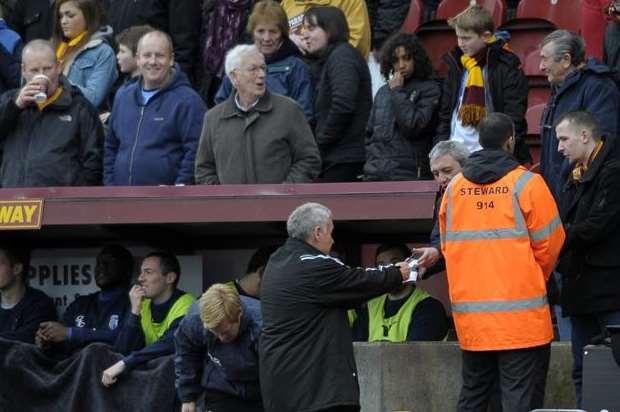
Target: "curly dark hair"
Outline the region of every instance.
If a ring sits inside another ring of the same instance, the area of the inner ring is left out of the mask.
[[[414,67],[412,78],[423,79],[428,79],[434,76],[434,73],[431,62],[425,49],[419,39],[413,34],[398,32],[389,37],[382,46],[380,56],[380,65],[381,73],[387,81],[393,69],[393,57],[395,52],[398,47],[404,47],[408,54],[413,57]]]

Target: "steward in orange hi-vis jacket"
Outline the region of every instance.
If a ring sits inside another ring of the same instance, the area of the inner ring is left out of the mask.
[[[562,246],[565,236],[554,199],[541,176],[530,172],[518,164],[512,153],[514,146],[514,130],[510,118],[500,113],[492,113],[480,123],[480,143],[484,149],[471,155],[462,172],[450,184],[442,200],[439,216],[442,252],[445,258],[454,320],[463,355],[464,386],[459,403],[459,411],[483,410],[471,406],[473,394],[466,392],[469,384],[472,388],[488,383],[490,389],[492,379],[474,384],[468,378],[467,374],[482,374],[480,363],[491,362],[489,368],[501,378],[502,399],[505,410],[526,411],[541,407],[544,394],[544,379],[548,365],[549,342],[553,339],[551,317],[546,295],[546,285]],[[483,351],[493,353],[491,358],[476,353]],[[501,359],[517,354],[526,358]],[[542,383],[543,393],[536,396]],[[508,379],[516,379],[511,385]]]

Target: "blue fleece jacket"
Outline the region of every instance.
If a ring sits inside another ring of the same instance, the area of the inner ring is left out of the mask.
[[[260,400],[260,392],[258,366],[258,342],[262,321],[260,302],[252,298],[241,296],[242,313],[238,336],[234,341],[227,343],[222,342],[203,326],[200,316],[198,302],[193,305],[175,333],[175,363],[177,395],[183,403],[195,401],[205,389],[228,394],[243,400]]]
[[[561,85],[553,88],[551,96],[541,119],[541,156],[540,163],[541,173],[556,199],[570,172],[570,167],[562,155],[557,151],[558,145],[555,129],[555,124],[563,114],[577,110],[584,110],[589,112],[597,119],[602,134],[611,138],[615,138],[619,130],[620,95],[613,79],[613,73],[610,68],[594,59],[589,59],[584,67],[577,69],[569,74]]]
[[[142,79],[125,85],[118,90],[115,97],[104,146],[104,185],[159,185],[194,184],[194,161],[206,107],[202,99],[192,88],[185,75],[176,64],[170,81],[145,104],[141,93]]]

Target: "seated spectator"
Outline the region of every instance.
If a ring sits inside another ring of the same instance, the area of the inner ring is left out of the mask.
[[[448,330],[448,323],[445,311],[441,302],[431,296],[425,291],[412,283],[404,283],[393,291],[370,300],[365,307],[358,311],[358,317],[353,327],[359,340],[371,342],[380,341],[398,342],[413,341],[439,341],[445,338]],[[404,261],[412,253],[405,244],[384,244],[379,246],[376,252],[376,265],[383,266],[391,265]]]
[[[315,110],[316,126],[315,136],[321,153],[323,167],[321,174],[321,182],[342,182],[355,181],[362,173],[365,160],[364,135],[372,104],[370,75],[368,67],[363,57],[347,42],[349,31],[343,11],[335,7],[316,7],[307,9],[304,18],[304,40],[309,55],[319,58],[321,63],[320,77],[316,86]]]
[[[310,53],[308,49],[302,33],[307,11],[312,7],[319,6],[330,6],[339,8],[343,13],[349,28],[345,38],[351,45],[358,50],[364,59],[368,58],[371,40],[371,30],[367,6],[365,1],[355,0],[282,0],[282,5],[289,19],[289,23],[291,30],[291,38],[297,45],[301,49]]]
[[[266,91],[266,67],[264,57],[255,45],[241,45],[232,49],[226,56],[226,71],[236,90],[225,102],[210,110],[206,116],[196,159],[196,184],[246,184],[269,183],[296,183],[311,182],[318,175],[320,168],[320,156],[311,130],[299,105],[291,99]]]
[[[149,254],[143,259],[137,285],[133,286],[129,293],[131,304],[131,310],[114,346],[115,350],[126,357],[104,370],[102,377],[102,383],[106,386],[112,386],[121,374],[129,371],[138,365],[159,357],[174,354],[174,334],[180,322],[194,301],[193,296],[177,288],[181,273],[180,265],[176,256],[167,252],[154,252]]]
[[[107,26],[101,26],[101,13],[98,0],[61,0],[55,2],[54,17],[55,24],[52,39],[63,73],[71,83],[79,88],[84,95],[96,108],[100,107],[106,98],[118,76],[113,50],[107,42],[112,34],[111,28]]]
[[[213,284],[202,296],[197,304],[193,305],[188,314],[181,322],[174,339],[176,353],[175,362],[177,394],[183,404],[182,412],[196,412],[196,400],[205,392],[205,410],[212,411],[259,412],[263,410],[259,381],[258,356],[258,342],[262,321],[259,301],[244,296],[240,296],[224,284]]]
[[[113,345],[129,309],[129,301],[127,293],[133,271],[134,262],[131,253],[125,248],[114,244],[104,246],[97,256],[95,270],[95,282],[100,291],[92,294],[77,297],[68,307],[63,316],[63,324],[56,322],[42,322],[36,334],[37,345],[51,351],[67,349],[78,349],[90,343],[99,342]]]
[[[140,72],[137,60],[137,48],[140,38],[149,32],[154,30],[151,26],[145,25],[140,26],[133,26],[126,29],[116,36],[116,42],[118,45],[118,50],[116,57],[123,84],[126,84],[139,78]]]
[[[465,144],[471,152],[481,150],[477,126],[487,112],[501,112],[510,116],[515,126],[516,140],[515,155],[520,162],[531,161],[528,148],[522,139],[527,131],[525,116],[527,105],[528,85],[518,56],[511,52],[504,41],[494,36],[495,25],[492,16],[488,10],[479,5],[472,5],[448,21],[454,29],[459,45],[447,53],[443,59],[449,62],[448,76],[444,81],[436,140],[455,140]]]
[[[305,63],[300,58],[301,54],[298,48],[288,37],[289,30],[287,17],[281,6],[273,0],[265,0],[256,3],[249,19],[247,31],[252,34],[255,45],[265,58],[267,65],[267,75],[266,79],[267,89],[271,92],[290,97],[302,106],[307,120],[312,124],[313,118],[313,90],[309,70]],[[215,103],[219,104],[228,98],[232,92],[232,82],[226,76],[215,98]]]
[[[367,130],[366,145],[366,162],[364,168],[364,179],[376,181],[431,179],[428,157],[436,127],[437,113],[441,92],[439,83],[433,79],[433,69],[425,49],[413,34],[397,33],[386,41],[381,53],[381,71],[388,83],[381,88],[376,96],[371,112]]]
[[[0,8],[0,94],[4,93],[5,91],[19,87],[20,77],[20,66],[22,46],[22,42],[19,34],[9,28],[3,17],[2,11]]]
[[[155,185],[194,184],[194,159],[206,106],[198,94],[192,89],[187,77],[174,61],[172,43],[169,35],[159,31],[152,31],[143,36],[139,41],[137,48],[137,62],[141,75],[138,80],[129,84],[118,91],[115,98],[106,133],[104,154],[104,185]]]
[[[28,272],[30,260],[30,251],[26,249],[13,247],[3,243],[0,247],[0,338],[34,344],[36,332],[41,322],[57,320],[57,313],[52,299],[41,291],[28,286]]]
[[[253,254],[248,263],[247,269],[245,273],[241,278],[233,280],[227,284],[235,289],[239,295],[259,299],[260,293],[260,286],[262,274],[265,268],[270,255],[278,248],[275,247],[264,247],[259,249]]]
[[[103,138],[103,131],[95,109],[90,105],[77,88],[71,85],[62,75],[52,47],[48,41],[36,40],[27,44],[22,53],[22,77],[26,83],[23,88],[6,92],[0,98],[0,143],[3,148],[2,167],[0,173],[0,182],[2,187],[99,185],[101,181],[101,146]]]

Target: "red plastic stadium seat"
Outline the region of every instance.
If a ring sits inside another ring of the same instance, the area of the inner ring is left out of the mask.
[[[539,19],[514,19],[505,23],[499,30],[506,31],[510,34],[509,48],[520,58],[522,63],[525,63],[527,56],[534,51],[538,51],[538,46],[545,36],[555,30],[555,26],[549,22]]]
[[[437,9],[436,16],[437,19],[444,19],[446,20],[458,14],[468,7],[471,3],[470,0],[442,0]],[[505,18],[506,6],[503,0],[474,0],[474,2],[482,6],[491,12],[495,25],[495,27],[499,27],[504,22]]]
[[[536,105],[545,104],[548,102],[551,91],[548,85],[545,87],[530,87],[528,93],[528,107],[532,107]]]
[[[526,114],[526,118],[528,126],[528,130],[527,132],[528,136],[540,136],[540,121],[546,104],[537,104],[535,105],[530,105],[527,110]]]
[[[531,50],[526,56],[523,63],[523,69],[526,76],[539,77],[543,77],[545,76],[540,69],[540,61],[541,59],[539,50]]]
[[[457,45],[456,37],[453,29],[447,25],[446,21],[432,21],[425,23],[419,27],[416,34],[425,47],[431,61],[433,67],[439,76],[444,78],[447,74],[448,68],[441,57]]]
[[[401,32],[411,33],[415,33],[418,27],[422,24],[423,20],[424,12],[424,6],[421,0],[411,0],[408,13],[405,19],[401,28]]]
[[[569,30],[578,33],[580,28],[581,0],[520,0],[517,10],[517,18],[537,18],[547,20],[551,22],[558,28]]]

